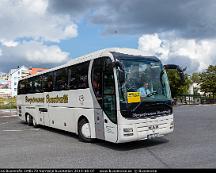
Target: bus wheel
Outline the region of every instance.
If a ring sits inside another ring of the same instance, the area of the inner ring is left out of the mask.
[[[87,142],[92,142],[91,135],[90,127],[90,123],[85,119],[81,119],[78,124],[78,134],[80,141]]]
[[[32,123],[34,128],[38,128],[38,125],[34,117]]]
[[[33,124],[33,119],[31,115],[27,114],[27,122],[29,126],[32,126]]]

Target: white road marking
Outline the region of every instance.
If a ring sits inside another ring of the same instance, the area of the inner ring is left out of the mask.
[[[1,112],[10,112],[10,110],[1,110]]]
[[[29,130],[35,131],[39,131],[41,129],[31,129]]]
[[[12,132],[21,131],[25,131],[23,130],[1,130],[3,131],[8,132]]]
[[[0,118],[8,118],[13,117],[17,117],[19,115],[8,115],[6,116],[1,116]]]
[[[7,132],[16,132],[27,131],[31,130],[29,131],[39,131],[41,129],[10,129],[6,130],[2,130],[2,131]]]
[[[0,110],[2,112],[16,112],[16,110]]]
[[[3,123],[0,124],[1,125],[3,125],[9,123],[7,122]]]

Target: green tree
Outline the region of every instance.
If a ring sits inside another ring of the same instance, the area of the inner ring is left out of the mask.
[[[191,79],[194,83],[200,83],[200,78],[201,78],[199,73],[196,73],[196,72],[192,74]]]
[[[195,72],[195,73],[192,74],[191,79],[193,83],[197,83],[200,84],[201,80],[200,73]],[[198,93],[198,92],[200,88],[201,87],[193,87],[193,93],[196,95],[200,95],[200,93]]]
[[[206,93],[212,93],[213,97],[214,98],[215,98],[216,92],[216,66],[210,65],[207,70],[201,73],[200,76],[200,83],[201,91],[205,92]]]
[[[184,94],[188,94],[189,91],[189,87],[192,82],[187,74],[185,74],[185,81],[182,83],[179,76],[177,71],[172,69],[168,70],[166,70],[168,75],[172,96],[174,98],[179,95]]]

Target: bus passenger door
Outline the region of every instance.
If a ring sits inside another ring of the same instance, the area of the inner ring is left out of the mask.
[[[115,86],[113,69],[107,64],[111,63],[111,59],[108,57],[102,57],[104,58],[99,58],[95,60],[94,61],[92,71],[92,84],[95,96],[96,96],[97,101],[97,105],[99,105],[99,109],[95,109],[95,123],[96,137],[100,139],[103,139],[108,141],[115,142],[117,141],[117,126],[116,103]]]
[[[97,99],[93,101],[94,104],[94,112],[95,126],[95,130],[96,138],[100,139],[105,140],[104,127],[104,120],[102,106],[102,74],[103,76],[102,69],[103,71],[102,63],[102,59],[101,58],[94,60],[91,75],[91,80],[93,92],[92,95],[93,93],[92,97]]]
[[[110,68],[111,59],[109,58],[104,58],[103,71],[103,94],[102,99],[103,97],[103,103],[102,108],[103,106],[104,121],[105,139],[105,140],[113,142],[116,142],[117,140],[117,133],[118,135],[117,126],[117,116],[116,101],[115,84],[113,68],[111,66]]]

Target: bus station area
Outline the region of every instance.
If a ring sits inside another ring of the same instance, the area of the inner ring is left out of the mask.
[[[43,127],[35,128],[26,124],[20,120],[15,110],[0,110],[0,167],[3,168],[215,168],[216,162],[216,124],[216,105],[183,105],[174,107],[174,117],[175,123],[174,132],[166,136],[156,138],[143,141],[138,141],[126,143],[118,144],[97,140],[92,143],[88,143],[80,142],[77,135],[61,130],[54,129],[49,127]]]

